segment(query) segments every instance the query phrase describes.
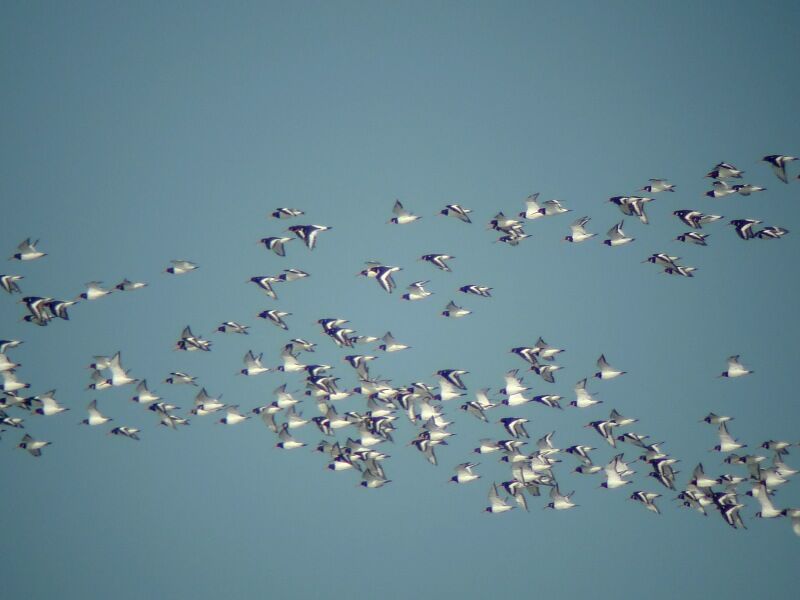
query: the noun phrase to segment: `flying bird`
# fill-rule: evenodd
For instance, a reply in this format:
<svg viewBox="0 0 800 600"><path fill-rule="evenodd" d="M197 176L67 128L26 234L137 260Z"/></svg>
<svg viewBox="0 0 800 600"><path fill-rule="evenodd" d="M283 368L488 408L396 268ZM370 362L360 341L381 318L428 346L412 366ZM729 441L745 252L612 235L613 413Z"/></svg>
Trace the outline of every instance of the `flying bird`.
<svg viewBox="0 0 800 600"><path fill-rule="evenodd" d="M398 200L396 200L394 205L392 211L395 216L388 222L395 224L402 225L411 223L421 218L419 215L415 215L404 208L402 203Z"/></svg>

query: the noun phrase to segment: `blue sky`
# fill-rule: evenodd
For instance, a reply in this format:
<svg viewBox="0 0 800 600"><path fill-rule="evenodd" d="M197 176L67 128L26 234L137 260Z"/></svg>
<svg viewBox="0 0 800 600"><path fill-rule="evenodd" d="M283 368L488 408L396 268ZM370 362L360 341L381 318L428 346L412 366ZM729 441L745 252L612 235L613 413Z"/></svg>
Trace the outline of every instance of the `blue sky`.
<svg viewBox="0 0 800 600"><path fill-rule="evenodd" d="M555 429L558 446L589 442L603 464L613 453L585 424L617 408L679 460L681 485L699 460L712 475L735 470L707 451L718 442L714 429L697 421L710 410L735 417L730 430L754 449L765 439L800 440L792 377L797 334L798 180L784 186L759 159L766 154L797 154L800 127L791 112L800 102L796 66L800 14L795 3L607 3L210 3L2 3L0 73L4 109L0 115L0 180L6 253L25 237L40 238L45 260L3 267L23 275L24 292L74 298L88 281L145 280L149 288L73 307L71 320L40 329L19 321L24 309L10 296L0 298L1 338L26 341L12 355L34 394L54 388L70 412L50 418L27 416L27 432L54 443L38 461L15 449L18 431L2 433L4 587L10 597L254 597L482 597L552 593L603 596L635 590L656 598L790 593L799 543L784 520L754 521L755 504L747 497L746 531L731 531L715 513L706 518L679 508L638 463L634 484L618 491L597 489L601 479L573 475L575 461L565 455L555 474L581 507L562 513L540 510L547 498L532 501L530 514L483 515L489 484L507 475L493 456L481 457L481 481L458 487L445 483L481 437L501 438L500 425L480 423L448 405L456 436L432 468L408 443L415 431L403 420L385 468L393 483L380 490L362 490L352 474L327 472L321 454L276 451L274 436L256 419L229 429L200 418L180 433L160 429L151 414L130 402L131 388L86 392L90 357L122 350L125 366L186 412L194 390L161 384L170 371L190 371L212 392L247 409L267 403L280 382L301 390L297 374L235 377L249 348L276 365L280 347L294 335L319 342L316 360L333 364L345 387L357 384L339 349L318 333L317 318L346 317L361 334L392 333L414 349L376 359L372 370L403 386L445 368L466 369L468 390L502 387L504 372L525 365L507 351L540 337L565 350L555 385L525 374L534 392L571 396L574 382L593 373L600 352L628 375L589 386L605 402L593 409L556 411L529 405L491 416L526 416L533 439ZM573 218L586 214L599 237L623 217L607 198L632 193L653 177L668 177L678 188L647 206L652 225L625 220L635 243L619 248L561 243ZM574 212L525 225L532 237L515 248L496 243L484 224L498 211L518 213L528 193L561 199ZM332 226L312 253L293 241L282 259L255 244L289 225L266 217L278 205L303 208L308 221ZM403 267L398 285L429 278L433 297L409 304L354 276L370 258ZM764 194L707 200L705 175L719 160L735 163ZM670 213L683 207L724 215L704 248L669 241L686 230ZM143 428L137 444L76 425L93 397L114 422ZM793 231L777 242L740 241L724 222L749 216ZM276 302L243 281L294 266L312 277L280 287ZM700 269L694 279L666 277L640 260L663 250ZM185 324L215 341L212 353L178 353L171 349ZM716 379L729 355L738 353L755 374L735 381ZM632 488L662 492L660 518L628 500ZM386 225L395 197L424 219L402 228ZM452 201L474 209L472 226L434 215ZM160 273L174 257L195 260L201 269L178 279ZM288 310L288 333L254 317L268 307ZM475 312L465 319L447 320L437 315L451 297ZM453 254L451 274L415 259L431 251ZM210 334L226 319L252 325L249 337ZM455 290L472 282L494 287L492 299L466 298ZM775 504L800 507L797 481L781 487ZM307 427L297 436L313 445L322 437ZM354 397L341 410L363 410L363 401Z"/></svg>

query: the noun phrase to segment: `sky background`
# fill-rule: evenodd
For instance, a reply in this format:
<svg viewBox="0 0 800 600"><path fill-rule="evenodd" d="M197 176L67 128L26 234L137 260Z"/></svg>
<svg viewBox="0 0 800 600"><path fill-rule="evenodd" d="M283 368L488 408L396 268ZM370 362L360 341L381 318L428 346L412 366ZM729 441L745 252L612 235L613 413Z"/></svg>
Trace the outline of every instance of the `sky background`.
<svg viewBox="0 0 800 600"><path fill-rule="evenodd" d="M38 460L17 449L19 430L2 433L0 467L5 508L0 515L4 594L9 598L276 597L422 598L641 593L653 598L792 594L800 545L786 520L755 521L753 500L745 497L747 531L733 531L714 512L706 518L684 509L637 463L635 483L620 490L596 489L602 479L572 474L576 461L565 455L555 474L581 507L565 512L541 511L549 498L530 499L531 511L484 515L489 484L508 477L494 455L480 457L482 480L458 487L445 483L481 437L505 438L503 430L446 406L457 434L433 468L407 443L415 430L402 418L385 468L393 483L379 490L363 490L355 474L328 472L321 454L277 451L274 437L257 418L229 429L203 417L177 433L158 426L152 414L130 401L133 387L86 392L91 356L121 351L125 366L186 413L196 390L161 383L172 370L188 371L212 393L247 410L268 403L280 382L301 390L298 374L235 377L249 348L274 365L284 342L297 335L320 343L314 361L331 363L347 388L357 383L340 350L318 332L319 317L346 317L360 334L392 333L414 349L376 359L371 370L402 386L447 368L466 369L468 390L502 387L505 371L525 365L507 350L543 339L565 350L555 385L525 374L535 394L558 393L571 400L574 382L593 373L600 352L628 375L588 386L604 403L591 409L555 411L536 404L493 412L490 417L525 416L533 440L552 430L558 447L588 442L603 465L614 453L586 424L616 409L641 421L629 430L649 435L680 461L678 484L684 486L698 460L710 475L740 471L707 450L719 442L714 428L698 422L709 410L735 417L730 431L754 450L766 439L800 440L800 409L795 396L799 181L784 186L759 159L766 154L800 154L798 3L697 3L365 2L228 3L4 2L0 5L0 192L5 253L30 235L49 256L33 263L6 263L5 272L20 273L25 294L73 298L87 281L144 280L149 288L75 306L70 319L41 329L19 321L25 310L11 296L0 297L0 338L26 341L10 354L34 394L55 388L70 412L49 418L26 415L27 433L54 442ZM610 249L598 241L622 216L607 198L632 193L654 177L667 177L678 189L648 205L651 226L625 219L634 244ZM515 215L532 192L559 199L575 212L526 224L531 237L515 248L500 244L484 224L499 210ZM292 223L267 218L278 205L306 210L299 222L330 225L313 253L294 240L281 259L255 243ZM403 267L398 285L429 278L433 297L411 304L354 275L372 258ZM710 200L704 176L719 160L732 162L766 193ZM670 241L687 229L670 214L683 207L719 214L706 249ZM93 397L115 424L142 428L139 444L77 425ZM725 223L732 218L756 218L793 231L780 241L740 241ZM292 267L308 271L312 277L279 287L276 302L243 281ZM642 259L663 250L698 268L696 278L666 277ZM175 353L172 346L186 324L215 342L211 353ZM561 243L571 221L586 214L599 238L580 245ZM424 219L402 228L386 224L395 197ZM635 488L662 493L660 517L627 499ZM733 353L756 373L740 380L716 379ZM474 209L472 226L434 215L453 201ZM268 307L290 311L288 333L254 317ZM201 269L181 278L160 273L174 257L194 260ZM415 259L431 251L456 255L450 274ZM474 311L468 318L450 320L437 316L450 298ZM210 333L227 319L252 325L248 337ZM800 506L796 480L779 489L776 506ZM466 297L456 289L472 282L494 287L493 299ZM322 437L311 425L296 435L312 445ZM341 402L339 410L364 410L361 398ZM795 448L786 462L799 467Z"/></svg>

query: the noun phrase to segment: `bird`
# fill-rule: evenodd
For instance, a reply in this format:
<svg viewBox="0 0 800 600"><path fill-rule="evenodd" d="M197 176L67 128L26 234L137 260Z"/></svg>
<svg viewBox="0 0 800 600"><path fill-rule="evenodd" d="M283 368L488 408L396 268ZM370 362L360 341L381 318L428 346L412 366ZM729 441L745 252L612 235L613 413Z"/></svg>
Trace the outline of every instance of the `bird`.
<svg viewBox="0 0 800 600"><path fill-rule="evenodd" d="M21 289L17 282L25 278L20 275L6 275L0 275L0 287L10 294L21 293Z"/></svg>
<svg viewBox="0 0 800 600"><path fill-rule="evenodd" d="M699 211L688 209L682 209L673 212L673 215L679 218L686 225L694 229L701 229L703 225L725 218L720 215L704 214Z"/></svg>
<svg viewBox="0 0 800 600"><path fill-rule="evenodd" d="M296 225L288 228L288 230L296 235L306 245L309 250L313 250L315 248L318 235L322 232L331 230L333 227L320 225Z"/></svg>
<svg viewBox="0 0 800 600"><path fill-rule="evenodd" d="M216 331L224 333L234 333L248 335L249 326L243 325L238 323L234 321L228 321L223 323L218 327Z"/></svg>
<svg viewBox="0 0 800 600"><path fill-rule="evenodd" d="M634 196L617 196L609 198L609 202L616 204L624 215L631 216L637 216L643 224L648 224L649 220L645 212L645 204L654 200L654 198Z"/></svg>
<svg viewBox="0 0 800 600"><path fill-rule="evenodd" d="M92 426L102 425L112 420L112 419L103 415L97 408L97 399L91 401L87 408L89 416L80 423Z"/></svg>
<svg viewBox="0 0 800 600"><path fill-rule="evenodd" d="M519 217L529 220L535 220L546 216L541 212L541 208L538 202L539 194L538 192L528 196L525 201L525 211L519 213Z"/></svg>
<svg viewBox="0 0 800 600"><path fill-rule="evenodd" d="M449 301L444 310L441 314L446 317L454 318L458 318L466 316L473 312L458 306L452 301L453 300Z"/></svg>
<svg viewBox="0 0 800 600"><path fill-rule="evenodd" d="M136 383L138 380L129 376L129 372L122 367L121 360L121 353L117 352L111 359L107 368L111 371L111 376L108 380L112 387L117 387L134 383Z"/></svg>
<svg viewBox="0 0 800 600"><path fill-rule="evenodd" d="M55 397L55 390L50 391L33 397L33 400L40 406L34 410L34 413L45 416L52 416L69 410L69 408L63 406L58 403Z"/></svg>
<svg viewBox="0 0 800 600"><path fill-rule="evenodd" d="M501 498L498 491L496 483L493 483L489 491L489 506L485 508L485 512L495 514L505 512L512 510L515 507L509 503L507 498Z"/></svg>
<svg viewBox="0 0 800 600"><path fill-rule="evenodd" d="M675 192L675 185L671 184L665 179L657 179L648 179L649 183L640 189L639 191L643 191L649 193L659 193L665 191L671 192Z"/></svg>
<svg viewBox="0 0 800 600"><path fill-rule="evenodd" d="M238 409L238 406L233 405L226 407L226 412L224 416L217 422L225 425L235 425L240 423L250 418L250 416L241 414Z"/></svg>
<svg viewBox="0 0 800 600"><path fill-rule="evenodd" d="M564 208L561 204L559 200L549 200L544 202L542 208L539 209L539 213L544 216L553 216L564 213L571 212L571 209Z"/></svg>
<svg viewBox="0 0 800 600"><path fill-rule="evenodd" d="M272 284L279 282L279 278L272 276L253 276L248 281L253 283L264 291L271 299L277 299L277 295L272 286Z"/></svg>
<svg viewBox="0 0 800 600"><path fill-rule="evenodd" d="M288 428L288 423L284 423L281 427L278 434L280 441L276 445L277 448L288 450L292 450L306 446L306 443L299 441L290 434Z"/></svg>
<svg viewBox="0 0 800 600"><path fill-rule="evenodd" d="M192 351L210 351L212 343L211 342L193 334L190 327L186 326L183 330L179 339L176 344L175 350Z"/></svg>
<svg viewBox="0 0 800 600"><path fill-rule="evenodd" d="M622 228L624 224L624 220L623 220L609 230L607 234L608 238L603 243L609 246L617 246L626 244L635 241L635 238L626 236Z"/></svg>
<svg viewBox="0 0 800 600"><path fill-rule="evenodd" d="M511 436L518 439L523 437L528 438L530 437L524 426L524 424L530 421L527 419L515 417L506 417L508 418L503 418L498 421Z"/></svg>
<svg viewBox="0 0 800 600"><path fill-rule="evenodd" d="M429 262L441 270L449 272L451 271L450 267L446 263L445 261L450 260L456 257L445 254L427 254L422 256L418 259Z"/></svg>
<svg viewBox="0 0 800 600"><path fill-rule="evenodd" d="M263 354L255 355L251 349L244 357L245 368L240 371L240 373L246 376L251 376L258 375L269 372L270 368L262 366L262 360Z"/></svg>
<svg viewBox="0 0 800 600"><path fill-rule="evenodd" d="M615 369L609 365L603 353L601 355L597 361L597 364L599 371L595 373L595 377L599 379L606 380L615 378L626 373L626 372Z"/></svg>
<svg viewBox="0 0 800 600"><path fill-rule="evenodd" d="M587 408L595 405L601 402L600 400L596 400L586 389L587 378L584 378L575 385L574 391L577 399L569 403L570 405L579 408Z"/></svg>
<svg viewBox="0 0 800 600"><path fill-rule="evenodd" d="M737 236L744 240L748 240L754 238L755 234L753 230L754 225L761 224L763 221L751 219L733 219L729 224L735 228Z"/></svg>
<svg viewBox="0 0 800 600"><path fill-rule="evenodd" d="M459 288L459 291L463 293L475 295L483 297L491 297L491 292L493 288L485 286L474 284L469 284L471 285L466 285Z"/></svg>
<svg viewBox="0 0 800 600"><path fill-rule="evenodd" d="M278 219L287 219L297 217L305 214L304 211L298 209L292 208L276 208L271 214L272 217Z"/></svg>
<svg viewBox="0 0 800 600"><path fill-rule="evenodd" d="M782 155L768 155L761 158L762 162L766 162L770 165L778 179L784 183L788 183L786 168L787 163L788 163L799 159L795 157Z"/></svg>
<svg viewBox="0 0 800 600"><path fill-rule="evenodd" d="M284 245L296 238L286 237L267 237L262 239L258 242L264 245L266 249L270 250L279 256L284 257L286 256Z"/></svg>
<svg viewBox="0 0 800 600"><path fill-rule="evenodd" d="M146 282L134 282L130 280L126 278L114 287L115 290L127 292L142 289L148 285Z"/></svg>
<svg viewBox="0 0 800 600"><path fill-rule="evenodd" d="M740 362L740 355L734 355L727 358L727 369L721 373L719 377L730 378L735 378L745 376L753 373L753 371L746 369Z"/></svg>
<svg viewBox="0 0 800 600"><path fill-rule="evenodd" d="M185 384L197 386L196 377L177 371L170 373L169 377L164 382L173 385Z"/></svg>
<svg viewBox="0 0 800 600"><path fill-rule="evenodd" d="M707 416L702 419L702 422L715 425L719 425L720 423L727 422L734 419L733 417L717 415L711 411Z"/></svg>
<svg viewBox="0 0 800 600"><path fill-rule="evenodd" d="M9 350L20 346L23 342L19 340L0 340L0 353L5 354Z"/></svg>
<svg viewBox="0 0 800 600"><path fill-rule="evenodd" d="M278 310L265 310L258 314L258 317L264 319L285 330L288 330L288 325L283 321L283 317L291 316L291 313Z"/></svg>
<svg viewBox="0 0 800 600"><path fill-rule="evenodd" d="M12 255L9 260L30 261L39 259L47 255L47 254L37 250L35 246L39 243L39 239L31 243L31 238L27 238L19 244L17 248L18 252Z"/></svg>
<svg viewBox="0 0 800 600"><path fill-rule="evenodd" d="M650 492L636 491L630 496L630 499L637 501L644 505L646 509L656 514L660 514L660 510L654 501L662 495Z"/></svg>
<svg viewBox="0 0 800 600"><path fill-rule="evenodd" d="M755 233L755 237L768 240L771 239L778 239L789 233L789 230L779 227L771 226L767 226L760 230Z"/></svg>
<svg viewBox="0 0 800 600"><path fill-rule="evenodd" d="M409 301L421 300L429 296L433 293L425 289L424 286L430 281L417 281L407 287L408 292L402 295L402 299Z"/></svg>
<svg viewBox="0 0 800 600"><path fill-rule="evenodd" d="M743 196L748 196L754 193L766 191L766 188L750 184L738 184L733 186L733 190L737 193Z"/></svg>
<svg viewBox="0 0 800 600"><path fill-rule="evenodd" d="M707 234L701 234L697 232L687 232L676 237L675 239L678 241L694 244L702 246L708 246L706 239L710 236Z"/></svg>
<svg viewBox="0 0 800 600"><path fill-rule="evenodd" d="M737 186L733 186L726 182L717 180L713 182L713 189L705 193L705 196L716 199L725 197L737 193Z"/></svg>
<svg viewBox="0 0 800 600"><path fill-rule="evenodd" d="M596 236L596 233L590 233L586 231L585 227L592 218L585 216L577 219L570 225L571 234L566 236L563 240L574 243L581 243Z"/></svg>
<svg viewBox="0 0 800 600"><path fill-rule="evenodd" d="M719 424L718 434L719 432L720 443L713 449L719 452L726 453L733 452L741 448L746 447L746 445L738 442L729 434L725 422Z"/></svg>
<svg viewBox="0 0 800 600"><path fill-rule="evenodd" d="M557 484L551 487L550 494L551 502L545 507L556 510L567 510L579 506L572 502L571 498L574 492L564 495L561 493Z"/></svg>
<svg viewBox="0 0 800 600"><path fill-rule="evenodd" d="M392 335L391 332L387 332L380 340L384 343L378 346L378 348L383 351L388 353L404 350L411 347L405 344L398 343Z"/></svg>
<svg viewBox="0 0 800 600"><path fill-rule="evenodd" d="M109 434L119 436L126 437L138 441L140 440L138 434L140 430L136 428L123 426L113 427L109 432Z"/></svg>
<svg viewBox="0 0 800 600"><path fill-rule="evenodd" d="M612 489L632 483L632 481L623 478L635 474L623 460L623 454L617 454L604 468L604 472L607 480L600 485L607 489Z"/></svg>
<svg viewBox="0 0 800 600"><path fill-rule="evenodd" d="M172 266L168 267L165 272L170 274L179 275L185 274L195 270L199 268L197 264L187 260L170 260Z"/></svg>
<svg viewBox="0 0 800 600"><path fill-rule="evenodd" d="M461 206L458 204L449 204L442 209L439 214L445 216L452 216L466 223L470 223L472 222L469 216L472 210Z"/></svg>
<svg viewBox="0 0 800 600"><path fill-rule="evenodd" d="M457 465L455 468L456 475L452 476L449 481L460 484L471 482L481 478L481 476L472 470L480 464L468 462Z"/></svg>
<svg viewBox="0 0 800 600"><path fill-rule="evenodd" d="M35 457L40 457L42 453L43 448L51 444L52 442L36 440L26 433L17 447L25 450Z"/></svg>
<svg viewBox="0 0 800 600"><path fill-rule="evenodd" d="M716 179L723 179L740 178L744 172L738 169L730 163L720 162L706 175L706 177Z"/></svg>
<svg viewBox="0 0 800 600"><path fill-rule="evenodd" d="M402 225L411 223L421 218L419 215L414 215L403 207L403 204L398 200L396 200L394 205L392 211L395 216L390 219L389 222L395 224Z"/></svg>
<svg viewBox="0 0 800 600"><path fill-rule="evenodd" d="M373 263L368 263L368 268L361 271L361 272L357 275L376 279L381 288L388 293L392 293L396 286L395 282L392 275L402 269L401 267L393 266L389 266Z"/></svg>
<svg viewBox="0 0 800 600"><path fill-rule="evenodd" d="M309 273L303 271L295 268L286 269L278 276L277 280L281 282L289 282L308 277L310 276Z"/></svg>
<svg viewBox="0 0 800 600"><path fill-rule="evenodd" d="M151 392L148 388L147 381L143 380L136 386L136 394L131 400L140 404L149 404L161 400L161 397Z"/></svg>

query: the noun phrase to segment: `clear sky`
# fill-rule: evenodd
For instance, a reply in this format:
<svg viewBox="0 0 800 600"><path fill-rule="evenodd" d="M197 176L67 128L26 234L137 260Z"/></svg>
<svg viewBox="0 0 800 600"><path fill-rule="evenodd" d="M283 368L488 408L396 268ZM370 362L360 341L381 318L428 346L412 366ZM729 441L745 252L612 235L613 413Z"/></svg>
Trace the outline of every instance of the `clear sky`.
<svg viewBox="0 0 800 600"><path fill-rule="evenodd" d="M363 490L352 473L329 473L322 456L305 450L281 452L259 419L227 428L205 416L178 433L158 427L152 414L129 401L133 388L86 392L91 356L121 351L126 367L186 413L195 390L162 384L171 370L189 371L212 393L247 410L269 402L279 383L302 389L298 374L236 377L249 348L277 365L280 346L297 335L320 343L315 360L333 365L347 388L357 383L340 352L315 324L320 317L346 317L361 334L381 335L388 330L413 349L376 359L371 370L400 385L428 380L437 369L464 368L470 395L481 387L501 388L505 371L525 365L507 350L543 338L565 350L555 385L525 373L533 392L571 396L574 382L593 373L599 353L629 374L609 382L589 382L603 404L590 409L556 411L534 404L489 415L527 417L533 439L553 430L557 446L591 443L603 465L614 453L586 424L615 408L640 420L634 427L680 459L678 483L684 485L699 460L710 474L743 473L707 450L718 443L715 429L698 422L709 410L736 417L729 429L755 452L765 439L800 441L800 413L795 392L800 216L797 179L785 186L759 158L767 154L800 154L799 4L728 2L691 3L268 2L3 2L0 6L0 180L4 249L10 256L24 237L40 238L44 260L1 267L23 276L25 294L72 298L90 281L144 280L149 288L75 306L70 320L42 328L19 322L24 310L11 296L0 297L0 338L26 341L10 354L34 394L54 388L70 412L49 418L25 415L28 433L53 443L38 460L14 448L22 432L10 429L1 435L3 596L10 598L192 597L461 598L643 594L652 598L789 596L796 587L800 543L785 520L753 520L756 504L745 496L747 531L733 531L714 513L706 517L684 509L636 462L635 484L619 490L598 489L601 478L578 476L568 455L555 471L564 491L575 490L575 511L542 511L548 498L531 499L531 513L483 514L489 483L508 477L493 454L480 458L482 480L461 487L445 483L480 438L504 438L500 425L480 423L448 404L456 435L433 468L408 443L415 430L402 418L385 466L392 483L380 490ZM651 226L625 219L635 243L619 248L561 243L573 218L587 214L599 239L623 217L607 198L632 193L654 177L670 178L678 192L659 194L648 207ZM529 238L515 248L496 243L484 224L498 211L518 213L528 193L561 199L574 213L528 223ZM281 259L255 243L289 225L266 216L279 205L302 208L305 222L334 226L311 253L295 240ZM429 278L433 297L411 304L354 275L372 258L403 267L398 285ZM703 197L711 181L703 177L719 160L732 162L766 193L713 200ZM706 249L670 241L686 229L670 213L684 207L719 214ZM93 397L115 424L142 428L138 444L77 425ZM731 218L756 218L792 231L780 241L740 241L726 224ZM312 277L280 287L277 302L244 281L292 267L310 272ZM663 250L698 268L696 278L666 277L642 259ZM211 353L174 353L173 344L186 324L215 342ZM395 197L424 219L402 228L387 224ZM627 499L635 488L662 493L660 517ZM452 201L474 209L472 226L434 215ZM716 379L733 353L756 373L739 380ZM195 260L201 269L181 278L160 273L174 257ZM286 333L255 317L268 307L290 311ZM415 259L432 251L455 255L450 274ZM800 487L795 480L778 490L776 506L800 506ZM437 315L451 298L474 311L468 318L447 320ZM249 337L210 333L227 319L252 325ZM472 282L494 287L493 299L466 297L456 289ZM322 437L310 426L296 435L312 445ZM340 410L364 410L361 398L344 401ZM795 447L786 462L800 468Z"/></svg>

